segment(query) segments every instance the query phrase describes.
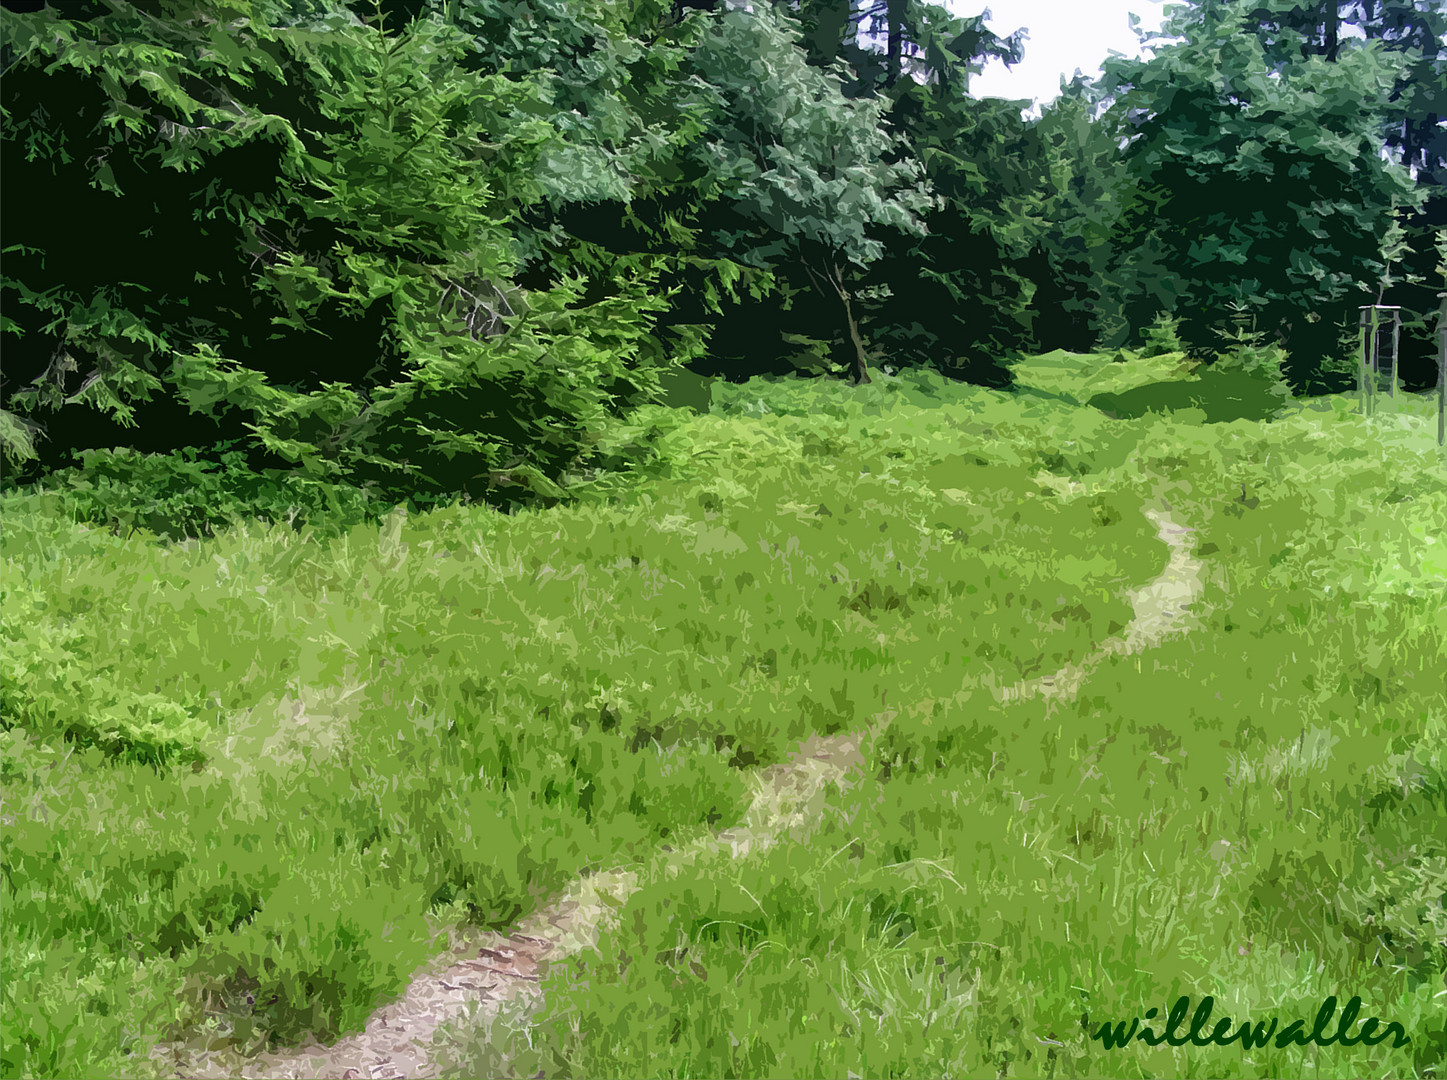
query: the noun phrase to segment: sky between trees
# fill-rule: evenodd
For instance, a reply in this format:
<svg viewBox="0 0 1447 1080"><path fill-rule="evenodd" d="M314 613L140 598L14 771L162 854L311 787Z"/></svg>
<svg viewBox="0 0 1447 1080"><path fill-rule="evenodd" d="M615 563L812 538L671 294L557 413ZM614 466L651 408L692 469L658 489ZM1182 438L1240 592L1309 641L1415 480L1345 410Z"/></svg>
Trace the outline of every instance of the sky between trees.
<svg viewBox="0 0 1447 1080"><path fill-rule="evenodd" d="M954 14L973 18L988 8L990 29L1003 36L1023 27L1028 28L1024 60L1010 68L994 60L972 81L971 90L976 96L1033 99L1041 106L1057 96L1061 77L1072 78L1077 68L1088 77L1099 77L1101 61L1113 50L1132 56L1140 55L1139 38L1130 25L1130 14L1139 16L1141 29L1152 31L1159 30L1164 13L1164 0L951 0L947 5Z"/></svg>

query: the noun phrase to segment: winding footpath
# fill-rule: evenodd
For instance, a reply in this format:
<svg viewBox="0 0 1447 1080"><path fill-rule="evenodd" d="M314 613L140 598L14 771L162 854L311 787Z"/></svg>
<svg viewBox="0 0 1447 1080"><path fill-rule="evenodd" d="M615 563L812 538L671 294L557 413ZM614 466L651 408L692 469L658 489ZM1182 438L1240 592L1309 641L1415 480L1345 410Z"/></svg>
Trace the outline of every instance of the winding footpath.
<svg viewBox="0 0 1447 1080"><path fill-rule="evenodd" d="M592 948L614 923L615 913L638 886L638 874L625 869L583 876L563 897L523 922L511 935L462 930L450 951L417 974L399 999L376 1010L363 1030L327 1046L313 1044L247 1058L231 1048L199 1050L190 1045L161 1044L151 1056L173 1067L175 1077L334 1078L341 1080L439 1076L443 1066L436 1036L444 1024L477 1030L503 1012L525 1017L541 1002L540 973L544 963ZM849 773L865 763L861 748L894 714L884 713L870 731L808 739L790 761L761 770L754 777L755 793L743 823L659 856L678 866L706 851L728 848L738 856L805 835L819 818L828 784L847 785ZM1092 671L1110 656L1140 653L1189 628L1190 609L1202 596L1205 572L1189 541L1192 530L1173 521L1167 509L1145 511L1171 555L1163 572L1128 595L1134 616L1122 634L1103 641L1091 655L1052 674L994 691L1001 704L1039 696L1066 701L1076 695Z"/></svg>

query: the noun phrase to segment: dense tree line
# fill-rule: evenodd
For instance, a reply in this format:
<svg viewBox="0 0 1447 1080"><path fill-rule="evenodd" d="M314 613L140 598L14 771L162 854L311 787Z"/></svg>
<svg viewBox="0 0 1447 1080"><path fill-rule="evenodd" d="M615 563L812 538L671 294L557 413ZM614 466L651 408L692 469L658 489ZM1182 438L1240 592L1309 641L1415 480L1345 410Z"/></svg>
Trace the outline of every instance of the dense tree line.
<svg viewBox="0 0 1447 1080"><path fill-rule="evenodd" d="M1283 343L1296 390L1333 388L1347 357L1356 305L1382 297L1407 309L1406 377L1427 384L1446 176L1447 16L1434 0L1193 0L1175 14L1144 60L1112 59L1100 84L1077 79L1033 121L1015 103L971 97L970 79L987 61L1017 61L1026 42L922 0L381 0L89 0L67 5L9 4L3 18L3 380L0 427L9 481L35 479L87 446L243 452L251 465L415 497L470 496L503 503L553 495L608 463L620 431L678 367L733 377L800 370L867 380L873 366L925 364L985 385L1008 386L1007 359L1023 351L1137 344L1163 311L1175 315L1186 346L1207 357L1226 330L1248 326Z"/></svg>
<svg viewBox="0 0 1447 1080"><path fill-rule="evenodd" d="M1431 295L1442 288L1434 242L1447 222L1446 182L1447 13L1435 0L1350 3L1219 3L1208 0L1183 8L1162 31L1181 41L1157 50L1149 62L1117 60L1108 64L1105 85L1128 143L1123 156L1134 194L1121 219L1124 321L1133 326L1161 305L1175 305L1193 342L1203 346L1226 311L1243 312L1290 349L1289 374L1297 388L1331 387L1331 370L1355 332L1357 305L1381 300L1408 308L1408 339L1403 348L1408 377L1419 386L1433 382Z"/></svg>

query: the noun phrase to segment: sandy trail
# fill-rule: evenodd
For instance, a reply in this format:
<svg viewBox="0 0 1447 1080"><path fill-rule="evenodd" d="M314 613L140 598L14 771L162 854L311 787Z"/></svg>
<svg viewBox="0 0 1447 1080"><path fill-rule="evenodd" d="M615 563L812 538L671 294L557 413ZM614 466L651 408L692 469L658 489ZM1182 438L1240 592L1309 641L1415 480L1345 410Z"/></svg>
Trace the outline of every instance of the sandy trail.
<svg viewBox="0 0 1447 1080"><path fill-rule="evenodd" d="M1199 598L1204 588L1204 566L1192 553L1189 539L1194 530L1178 524L1164 511L1146 509L1145 515L1157 529L1157 537L1171 548L1168 564L1159 576L1128 594L1133 614L1123 634L1104 640L1095 651L1080 662L1067 665L1051 674L1001 689L997 695L1002 702L1012 702L1036 696L1070 699L1076 695L1093 670L1110 656L1140 653L1187 629L1189 609Z"/></svg>
<svg viewBox="0 0 1447 1080"><path fill-rule="evenodd" d="M247 1057L229 1047L199 1051L194 1045L162 1044L151 1055L173 1067L177 1077L353 1078L436 1077L443 1067L439 1028L480 1028L508 1005L528 1013L541 1002L540 973L544 964L593 947L615 922L614 913L638 886L638 875L626 869L586 875L557 901L525 920L509 936L472 929L456 933L452 950L418 973L399 999L376 1010L362 1030L327 1046L314 1044ZM889 720L886 712L870 731L809 738L789 761L760 771L754 778L755 792L743 823L659 856L670 863L688 862L696 853L728 847L736 855L760 851L807 833L818 818L829 783L846 785L851 771L865 764L861 748ZM1105 640L1085 659L1046 676L999 689L994 694L1002 704L1037 696L1066 700L1076 695L1092 671L1110 656L1139 653L1188 628L1190 610L1204 591L1204 565L1191 553L1190 529L1175 522L1166 510L1146 510L1146 514L1171 552L1167 566L1157 577L1128 594L1134 616L1122 634Z"/></svg>

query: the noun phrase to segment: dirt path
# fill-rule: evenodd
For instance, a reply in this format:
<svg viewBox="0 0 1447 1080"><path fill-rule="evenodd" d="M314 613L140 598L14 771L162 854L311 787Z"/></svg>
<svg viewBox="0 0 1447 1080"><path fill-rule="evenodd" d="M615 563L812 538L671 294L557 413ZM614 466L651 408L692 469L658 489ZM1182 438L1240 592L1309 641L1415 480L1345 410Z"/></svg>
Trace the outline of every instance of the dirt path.
<svg viewBox="0 0 1447 1080"><path fill-rule="evenodd" d="M442 1067L437 1036L443 1026L480 1026L504 1008L527 1013L541 1001L540 970L543 964L593 947L614 922L614 913L639 885L635 872L616 870L585 876L558 901L527 919L509 936L473 930L459 933L450 952L417 974L400 999L375 1011L364 1030L326 1046L316 1044L248 1057L227 1046L205 1050L174 1044L158 1046L151 1056L173 1066L176 1077L355 1078L436 1077ZM845 784L850 771L864 763L861 747L874 731L809 738L790 761L761 770L754 778L755 792L743 823L661 855L666 864L686 862L698 852L727 846L737 855L764 850L784 840L801 838L818 818L828 783ZM1138 653L1187 628L1189 610L1204 590L1204 566L1191 554L1190 529L1175 523L1167 511L1149 510L1145 513L1170 551L1169 563L1158 577L1129 593L1134 617L1121 635L1105 640L1089 657L1047 676L1000 689L995 695L1003 704L1037 696L1065 699L1075 696L1093 669L1110 656ZM876 730L892 715L877 717Z"/></svg>
<svg viewBox="0 0 1447 1080"><path fill-rule="evenodd" d="M1068 665L1051 674L1001 689L997 695L1003 703L1039 696L1069 699L1076 695L1092 671L1109 656L1136 654L1158 645L1168 637L1185 631L1190 607L1199 599L1204 587L1204 566L1192 553L1189 538L1194 530L1178 524L1164 511L1146 510L1145 515L1157 529L1157 536L1171 549L1168 564L1159 576L1128 594L1133 616L1123 634L1104 640L1096 651L1080 662Z"/></svg>

